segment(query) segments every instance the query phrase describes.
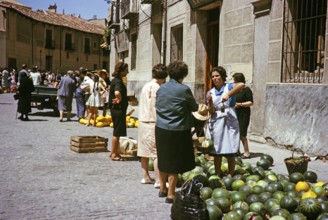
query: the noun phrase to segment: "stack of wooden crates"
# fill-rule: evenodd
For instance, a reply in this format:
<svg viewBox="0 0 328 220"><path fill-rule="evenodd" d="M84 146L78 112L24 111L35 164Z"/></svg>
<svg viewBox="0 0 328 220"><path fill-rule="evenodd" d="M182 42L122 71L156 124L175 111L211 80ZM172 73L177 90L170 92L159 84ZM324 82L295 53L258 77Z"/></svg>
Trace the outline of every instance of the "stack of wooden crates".
<svg viewBox="0 0 328 220"><path fill-rule="evenodd" d="M70 145L70 149L75 152L80 153L100 152L104 152L108 151L107 148L108 142L108 138L106 138L98 136L71 136Z"/></svg>

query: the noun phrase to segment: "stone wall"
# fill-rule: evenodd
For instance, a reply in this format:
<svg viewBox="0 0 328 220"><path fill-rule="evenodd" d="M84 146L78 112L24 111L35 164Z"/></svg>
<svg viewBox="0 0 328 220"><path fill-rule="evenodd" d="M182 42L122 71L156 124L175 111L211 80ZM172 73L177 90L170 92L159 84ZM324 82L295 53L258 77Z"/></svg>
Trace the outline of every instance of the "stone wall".
<svg viewBox="0 0 328 220"><path fill-rule="evenodd" d="M249 1L229 0L231 1L223 1L221 12L220 23L221 27L220 30L220 43L219 64L224 66L226 69L228 74L232 72L243 72L248 82L252 82L253 70L254 41L254 19L252 11L252 6Z"/></svg>
<svg viewBox="0 0 328 220"><path fill-rule="evenodd" d="M272 139L279 145L291 145L295 147L300 148L306 153L316 155L327 155L328 153L327 143L328 137L328 123L328 108L327 104L328 96L328 87L324 85L313 85L291 84L267 84L266 102L265 123L264 137L268 137Z"/></svg>

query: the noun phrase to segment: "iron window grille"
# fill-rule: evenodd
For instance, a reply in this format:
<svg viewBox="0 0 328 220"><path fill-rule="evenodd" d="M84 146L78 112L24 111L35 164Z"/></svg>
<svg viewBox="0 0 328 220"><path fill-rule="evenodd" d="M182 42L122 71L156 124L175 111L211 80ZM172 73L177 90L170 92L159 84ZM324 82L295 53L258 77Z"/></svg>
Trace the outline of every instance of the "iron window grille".
<svg viewBox="0 0 328 220"><path fill-rule="evenodd" d="M324 69L325 47L326 25L327 4L327 0L284 0L283 37L281 81L285 83L322 83Z"/></svg>

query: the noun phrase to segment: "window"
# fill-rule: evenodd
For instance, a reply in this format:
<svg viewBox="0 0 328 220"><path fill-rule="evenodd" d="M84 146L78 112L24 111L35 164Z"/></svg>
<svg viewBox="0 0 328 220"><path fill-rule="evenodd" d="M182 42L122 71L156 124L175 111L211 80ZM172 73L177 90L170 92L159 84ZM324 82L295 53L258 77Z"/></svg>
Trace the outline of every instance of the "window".
<svg viewBox="0 0 328 220"><path fill-rule="evenodd" d="M29 25L27 20L26 19L22 19L20 16L17 18L18 20L16 28L17 40L18 41L26 44L30 44L31 40L31 35L32 37L31 30L30 25Z"/></svg>
<svg viewBox="0 0 328 220"><path fill-rule="evenodd" d="M52 56L46 56L46 70L52 70L52 63L53 61Z"/></svg>
<svg viewBox="0 0 328 220"><path fill-rule="evenodd" d="M73 50L72 41L72 34L68 33L66 33L65 36L65 50Z"/></svg>
<svg viewBox="0 0 328 220"><path fill-rule="evenodd" d="M54 47L52 39L52 30L47 29L46 32L46 43L45 48L49 49L53 49Z"/></svg>
<svg viewBox="0 0 328 220"><path fill-rule="evenodd" d="M89 38L85 38L84 47L84 52L86 53L90 53L91 49L90 51L90 39Z"/></svg>
<svg viewBox="0 0 328 220"><path fill-rule="evenodd" d="M285 0L284 5L283 43L282 66L282 82L291 83L322 83L324 68L326 22L327 6L327 0Z"/></svg>
<svg viewBox="0 0 328 220"><path fill-rule="evenodd" d="M177 60L183 60L183 26L181 25L177 25L179 26L172 27L171 30L171 40L170 49L171 47L170 56L170 60L171 62Z"/></svg>
<svg viewBox="0 0 328 220"><path fill-rule="evenodd" d="M133 34L131 37L131 70L135 70L136 68L137 52L137 34Z"/></svg>

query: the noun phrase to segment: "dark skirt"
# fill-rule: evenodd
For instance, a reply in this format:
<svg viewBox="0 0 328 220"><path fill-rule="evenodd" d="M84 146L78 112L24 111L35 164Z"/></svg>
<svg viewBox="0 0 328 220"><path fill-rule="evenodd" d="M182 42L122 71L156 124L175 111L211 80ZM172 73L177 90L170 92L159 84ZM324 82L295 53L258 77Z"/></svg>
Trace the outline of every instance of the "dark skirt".
<svg viewBox="0 0 328 220"><path fill-rule="evenodd" d="M18 107L17 111L22 114L27 114L31 112L31 96L27 96L21 95L19 97L18 103Z"/></svg>
<svg viewBox="0 0 328 220"><path fill-rule="evenodd" d="M196 165L191 133L191 130L177 131L168 130L157 127L155 129L155 135L157 151L158 165L159 170L166 173L173 174L177 174L186 172L192 170Z"/></svg>
<svg viewBox="0 0 328 220"><path fill-rule="evenodd" d="M250 120L250 115L246 113L239 113L241 114L237 114L238 119L239 123L240 132L240 136L245 137L247 136L247 131L249 126Z"/></svg>
<svg viewBox="0 0 328 220"><path fill-rule="evenodd" d="M114 128L113 132L113 136L119 137L121 136L125 136L127 135L126 122L126 109L110 109L113 123L113 128Z"/></svg>

